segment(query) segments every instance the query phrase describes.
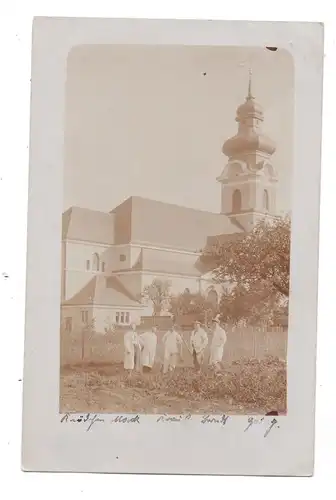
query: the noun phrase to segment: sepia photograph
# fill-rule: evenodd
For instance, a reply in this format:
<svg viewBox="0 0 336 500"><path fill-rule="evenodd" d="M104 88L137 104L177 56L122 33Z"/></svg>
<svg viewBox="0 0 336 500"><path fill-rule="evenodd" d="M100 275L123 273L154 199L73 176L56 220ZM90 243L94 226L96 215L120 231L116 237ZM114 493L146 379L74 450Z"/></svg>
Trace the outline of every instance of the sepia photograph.
<svg viewBox="0 0 336 500"><path fill-rule="evenodd" d="M36 18L33 27L27 257L27 279L23 391L22 469L27 471L294 476L310 476L314 469L314 440L320 160L323 59L323 27L318 23L301 23L132 19ZM207 459L191 460L191 455Z"/></svg>
<svg viewBox="0 0 336 500"><path fill-rule="evenodd" d="M287 415L287 346L291 300L290 286L291 204L294 140L294 63L290 52L279 47L168 45L87 45L73 46L67 57L65 78L63 196L61 219L60 374L59 413L76 413L278 415Z"/></svg>

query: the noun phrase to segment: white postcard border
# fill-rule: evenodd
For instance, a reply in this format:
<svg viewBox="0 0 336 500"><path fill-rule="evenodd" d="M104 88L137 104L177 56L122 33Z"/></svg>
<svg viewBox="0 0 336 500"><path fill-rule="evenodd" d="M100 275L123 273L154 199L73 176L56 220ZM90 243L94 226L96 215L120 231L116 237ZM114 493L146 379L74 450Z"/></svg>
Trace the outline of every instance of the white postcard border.
<svg viewBox="0 0 336 500"><path fill-rule="evenodd" d="M22 462L24 470L47 471L265 475L311 475L313 470L314 438L315 372L320 171L323 47L323 26L318 23L286 23L226 21L189 21L37 18L34 23L33 38L31 121L28 228L27 281ZM80 424L61 423L59 412L59 344L60 250L63 177L63 157L64 101L67 55L73 46L87 44L112 44L134 44L272 46L285 48L292 54L295 66L295 152L292 188L292 235L290 325L288 344L288 416L277 418L277 424L265 439L257 424L246 433L247 417L235 416L229 418L225 424L202 424L199 416L177 422L156 422L157 416L140 416L140 424L109 423L113 415L102 415L106 424L96 422L89 432Z"/></svg>

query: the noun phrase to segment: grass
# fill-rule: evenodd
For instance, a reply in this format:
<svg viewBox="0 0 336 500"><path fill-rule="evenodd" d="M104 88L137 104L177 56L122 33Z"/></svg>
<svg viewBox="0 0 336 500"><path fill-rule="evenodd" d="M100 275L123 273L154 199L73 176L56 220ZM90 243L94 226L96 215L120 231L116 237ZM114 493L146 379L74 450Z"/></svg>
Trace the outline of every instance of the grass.
<svg viewBox="0 0 336 500"><path fill-rule="evenodd" d="M165 413L170 414L195 413L263 414L272 410L286 412L286 363L272 356L260 361L256 359L242 359L227 366L218 375L208 368L199 374L189 367L178 367L173 374L162 374L157 366L151 374L134 374L129 378L120 363L91 364L63 367L61 374L60 407L61 412L99 412L122 413Z"/></svg>

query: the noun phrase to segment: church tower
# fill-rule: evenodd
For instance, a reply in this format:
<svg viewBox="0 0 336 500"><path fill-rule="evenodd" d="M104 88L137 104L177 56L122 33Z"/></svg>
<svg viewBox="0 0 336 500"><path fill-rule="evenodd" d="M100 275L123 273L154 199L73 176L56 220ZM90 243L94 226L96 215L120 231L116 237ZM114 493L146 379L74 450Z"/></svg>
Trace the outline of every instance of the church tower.
<svg viewBox="0 0 336 500"><path fill-rule="evenodd" d="M247 97L244 103L237 108L236 119L238 123L238 131L236 135L225 142L222 149L223 153L228 157L228 161L222 173L217 179L221 184L221 212L227 215L234 220L247 231L251 230L258 221L263 218L273 218L276 214L276 202L277 174L271 163L271 157L277 148L272 140L262 133L261 126L264 119L263 108L256 102L252 92L251 71L250 71Z"/></svg>

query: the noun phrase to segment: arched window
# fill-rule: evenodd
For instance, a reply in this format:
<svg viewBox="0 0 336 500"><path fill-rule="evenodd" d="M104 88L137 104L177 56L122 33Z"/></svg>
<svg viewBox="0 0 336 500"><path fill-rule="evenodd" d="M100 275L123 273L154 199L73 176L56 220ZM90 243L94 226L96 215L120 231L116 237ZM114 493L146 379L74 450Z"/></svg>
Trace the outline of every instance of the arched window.
<svg viewBox="0 0 336 500"><path fill-rule="evenodd" d="M241 193L239 189L237 189L233 192L232 199L232 211L233 213L237 213L241 212L242 204L242 198Z"/></svg>
<svg viewBox="0 0 336 500"><path fill-rule="evenodd" d="M100 269L100 261L99 256L96 252L93 256L93 270L95 271L99 271Z"/></svg>
<svg viewBox="0 0 336 500"><path fill-rule="evenodd" d="M216 291L216 290L213 289L208 292L207 297L208 302L210 302L213 306L217 306L218 304L218 295Z"/></svg>
<svg viewBox="0 0 336 500"><path fill-rule="evenodd" d="M267 190L265 188L263 195L263 206L264 210L269 211L269 195Z"/></svg>

